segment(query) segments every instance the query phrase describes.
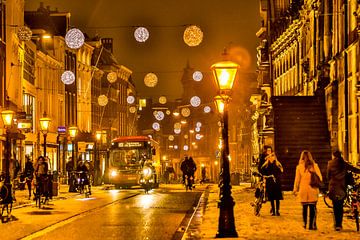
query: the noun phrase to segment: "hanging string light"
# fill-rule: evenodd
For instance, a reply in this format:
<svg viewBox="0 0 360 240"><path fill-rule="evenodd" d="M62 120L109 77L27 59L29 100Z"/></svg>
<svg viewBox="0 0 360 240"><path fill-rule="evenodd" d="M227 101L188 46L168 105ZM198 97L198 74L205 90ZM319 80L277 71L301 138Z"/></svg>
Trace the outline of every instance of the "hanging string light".
<svg viewBox="0 0 360 240"><path fill-rule="evenodd" d="M127 98L127 103L129 104L133 104L135 101L135 97L133 95L129 95Z"/></svg>
<svg viewBox="0 0 360 240"><path fill-rule="evenodd" d="M191 112L190 113L190 109L186 107L184 108L182 108L181 111L181 115L184 117L189 117Z"/></svg>
<svg viewBox="0 0 360 240"><path fill-rule="evenodd" d="M23 26L19 27L17 31L17 35L20 41L30 41L32 36L32 32L30 28L26 26Z"/></svg>
<svg viewBox="0 0 360 240"><path fill-rule="evenodd" d="M193 74L193 80L198 82L202 80L203 79L203 75L202 72L198 71L195 71Z"/></svg>
<svg viewBox="0 0 360 240"><path fill-rule="evenodd" d="M197 96L193 96L190 100L190 102L191 106L196 107L198 107L201 103L201 99Z"/></svg>
<svg viewBox="0 0 360 240"><path fill-rule="evenodd" d="M158 81L158 77L153 73L148 73L144 78L144 82L147 87L155 87L157 85Z"/></svg>
<svg viewBox="0 0 360 240"><path fill-rule="evenodd" d="M160 129L160 124L158 122L154 122L152 125L152 127L154 130L159 131Z"/></svg>
<svg viewBox="0 0 360 240"><path fill-rule="evenodd" d="M72 28L66 33L65 37L65 41L67 46L72 49L78 49L82 47L85 41L85 39L84 35L80 30L76 28Z"/></svg>
<svg viewBox="0 0 360 240"><path fill-rule="evenodd" d="M205 106L204 109L204 113L210 113L211 109L211 107L209 106Z"/></svg>
<svg viewBox="0 0 360 240"><path fill-rule="evenodd" d="M134 36L136 40L136 41L141 42L146 42L149 37L149 31L144 27L138 27L134 32Z"/></svg>
<svg viewBox="0 0 360 240"><path fill-rule="evenodd" d="M65 71L61 76L61 80L64 84L69 85L74 83L75 79L75 74L71 71Z"/></svg>
<svg viewBox="0 0 360 240"><path fill-rule="evenodd" d="M160 96L159 99L159 103L162 104L166 104L167 100L168 99L164 96Z"/></svg>
<svg viewBox="0 0 360 240"><path fill-rule="evenodd" d="M107 80L111 83L113 83L117 81L117 73L115 72L111 72L107 74Z"/></svg>
<svg viewBox="0 0 360 240"><path fill-rule="evenodd" d="M197 46L202 42L203 38L203 33L199 26L193 25L191 25L185 29L183 36L184 41L188 46L192 47Z"/></svg>
<svg viewBox="0 0 360 240"><path fill-rule="evenodd" d="M101 106L106 106L108 103L108 97L105 95L100 95L98 98L98 104Z"/></svg>

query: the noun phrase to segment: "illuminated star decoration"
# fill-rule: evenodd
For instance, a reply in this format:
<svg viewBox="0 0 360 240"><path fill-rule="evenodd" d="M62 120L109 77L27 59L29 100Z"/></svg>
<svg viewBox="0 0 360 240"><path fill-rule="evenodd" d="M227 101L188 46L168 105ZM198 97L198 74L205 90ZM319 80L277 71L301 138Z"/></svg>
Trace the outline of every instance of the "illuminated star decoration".
<svg viewBox="0 0 360 240"><path fill-rule="evenodd" d="M210 113L211 109L211 107L209 106L205 106L204 109L204 113Z"/></svg>
<svg viewBox="0 0 360 240"><path fill-rule="evenodd" d="M201 103L201 99L197 96L193 96L190 100L190 102L191 106L196 107L198 107Z"/></svg>
<svg viewBox="0 0 360 240"><path fill-rule="evenodd" d="M108 97L105 95L100 95L98 98L98 104L101 106L106 106L108 103Z"/></svg>
<svg viewBox="0 0 360 240"><path fill-rule="evenodd" d="M183 117L187 117L190 116L190 109L186 107L181 109L181 114Z"/></svg>
<svg viewBox="0 0 360 240"><path fill-rule="evenodd" d="M148 73L144 78L144 82L147 87L155 87L157 85L158 81L158 77L153 73Z"/></svg>
<svg viewBox="0 0 360 240"><path fill-rule="evenodd" d="M78 49L82 47L84 43L85 39L84 35L80 30L76 28L72 28L66 33L65 40L67 46L72 49Z"/></svg>
<svg viewBox="0 0 360 240"><path fill-rule="evenodd" d="M17 31L17 35L20 41L30 41L32 36L32 33L31 29L26 26L21 26L23 27L19 27Z"/></svg>
<svg viewBox="0 0 360 240"><path fill-rule="evenodd" d="M65 71L61 76L61 80L64 84L69 85L73 83L74 83L75 79L75 74L71 71Z"/></svg>
<svg viewBox="0 0 360 240"><path fill-rule="evenodd" d="M115 72L111 72L107 74L107 80L111 83L112 83L116 82L117 78L117 73Z"/></svg>
<svg viewBox="0 0 360 240"><path fill-rule="evenodd" d="M156 119L160 121L164 119L164 113L161 111L157 111L156 115L155 116Z"/></svg>
<svg viewBox="0 0 360 240"><path fill-rule="evenodd" d="M203 78L203 74L199 71L195 71L193 74L193 80L198 82L202 80Z"/></svg>
<svg viewBox="0 0 360 240"><path fill-rule="evenodd" d="M138 27L134 32L134 36L136 40L136 41L141 42L145 42L149 37L149 31L144 27Z"/></svg>
<svg viewBox="0 0 360 240"><path fill-rule="evenodd" d="M198 26L192 25L186 28L183 35L184 42L189 46L192 47L197 46L202 42L203 38L203 33L201 29Z"/></svg>
<svg viewBox="0 0 360 240"><path fill-rule="evenodd" d="M135 97L131 95L130 94L127 98L127 103L129 104L133 104L135 101Z"/></svg>

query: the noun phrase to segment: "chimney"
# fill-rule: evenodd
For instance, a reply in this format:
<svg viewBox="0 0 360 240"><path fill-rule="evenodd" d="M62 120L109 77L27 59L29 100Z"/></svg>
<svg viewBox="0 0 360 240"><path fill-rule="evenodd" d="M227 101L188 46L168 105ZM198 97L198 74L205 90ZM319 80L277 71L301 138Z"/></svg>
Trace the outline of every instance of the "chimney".
<svg viewBox="0 0 360 240"><path fill-rule="evenodd" d="M101 42L104 48L108 50L112 53L113 53L113 38L103 38L102 37Z"/></svg>

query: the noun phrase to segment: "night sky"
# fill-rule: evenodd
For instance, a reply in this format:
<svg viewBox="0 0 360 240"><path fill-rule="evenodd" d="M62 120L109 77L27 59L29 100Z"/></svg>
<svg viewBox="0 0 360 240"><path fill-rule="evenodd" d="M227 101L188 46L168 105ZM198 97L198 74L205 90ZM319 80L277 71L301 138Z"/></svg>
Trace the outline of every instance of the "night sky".
<svg viewBox="0 0 360 240"><path fill-rule="evenodd" d="M127 67L133 71L133 79L137 89L142 97L156 97L164 95L171 99L181 97L182 89L180 82L182 72L188 61L191 67L206 74L213 63L221 60L221 53L225 47L236 49L244 72L255 72L256 66L256 48L258 41L255 35L260 26L258 0L252 0L147 0L134 0L128 1L114 0L28 0L25 7L26 10L36 10L43 1L45 6L49 5L53 11L56 7L61 12L71 12L71 25L84 31L91 37L97 34L102 37L110 37L114 39L114 53L119 63ZM199 25L204 33L204 41L198 47L188 47L183 40L184 25ZM133 33L137 26L146 26L150 33L149 39L144 43L139 43L135 41ZM144 85L143 78L148 72L154 72L159 78L159 84L154 88L149 88Z"/></svg>

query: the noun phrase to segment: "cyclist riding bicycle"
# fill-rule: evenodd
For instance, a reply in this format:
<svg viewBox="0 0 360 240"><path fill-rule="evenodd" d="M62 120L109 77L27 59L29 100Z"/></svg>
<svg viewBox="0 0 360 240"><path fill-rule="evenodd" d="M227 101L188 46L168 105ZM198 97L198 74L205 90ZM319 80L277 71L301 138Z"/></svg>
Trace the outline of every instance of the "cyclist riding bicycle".
<svg viewBox="0 0 360 240"><path fill-rule="evenodd" d="M194 174L197 168L196 169L196 164L192 157L185 156L184 160L182 162L180 167L182 172L183 172L183 182L185 185L185 179L186 175L189 179L194 179Z"/></svg>
<svg viewBox="0 0 360 240"><path fill-rule="evenodd" d="M79 162L77 166L76 171L80 173L80 177L82 182L83 180L83 185L88 185L89 189L89 194L91 194L91 186L89 178L89 170L85 163L86 162L80 161Z"/></svg>

